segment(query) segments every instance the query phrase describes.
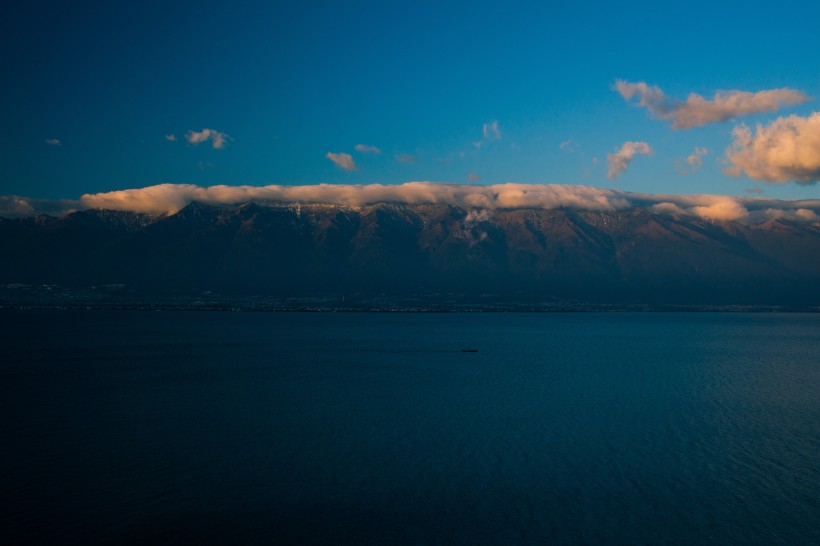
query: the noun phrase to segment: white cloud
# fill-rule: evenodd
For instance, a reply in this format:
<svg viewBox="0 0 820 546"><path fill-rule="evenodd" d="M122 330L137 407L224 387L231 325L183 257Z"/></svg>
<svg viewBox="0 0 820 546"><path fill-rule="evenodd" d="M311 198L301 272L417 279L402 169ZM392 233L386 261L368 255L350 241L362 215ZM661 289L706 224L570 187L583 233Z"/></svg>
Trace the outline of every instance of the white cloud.
<svg viewBox="0 0 820 546"><path fill-rule="evenodd" d="M54 146L61 146L62 144L60 140L55 138L49 138L44 141L47 145Z"/></svg>
<svg viewBox="0 0 820 546"><path fill-rule="evenodd" d="M412 155L408 154L401 153L395 155L395 158L398 162L403 163L415 163L416 161L416 157Z"/></svg>
<svg viewBox="0 0 820 546"><path fill-rule="evenodd" d="M724 172L732 176L739 176L743 174L753 179L782 184L792 181L802 184L810 184L820 180L820 112L815 112L807 117L791 116L778 118L767 126L757 125L754 134L745 124L734 128L732 145L726 152L726 159L729 165Z"/></svg>
<svg viewBox="0 0 820 546"><path fill-rule="evenodd" d="M491 121L493 122L484 123L483 128L483 137L484 141L491 142L499 140L503 137L499 129L499 125L497 120Z"/></svg>
<svg viewBox="0 0 820 546"><path fill-rule="evenodd" d="M563 151L570 152L574 152L578 150L579 146L576 142L571 139L569 139L560 143L559 148Z"/></svg>
<svg viewBox="0 0 820 546"><path fill-rule="evenodd" d="M608 154L607 158L609 166L607 175L609 179L613 180L626 170L633 159L637 155L652 155L652 149L648 143L640 141L636 142L629 141L624 143L618 151L613 154Z"/></svg>
<svg viewBox="0 0 820 546"><path fill-rule="evenodd" d="M501 140L502 136L501 132L499 128L499 124L497 120L490 122L484 123L482 129L482 140L473 142L474 148L480 149L484 144Z"/></svg>
<svg viewBox="0 0 820 546"><path fill-rule="evenodd" d="M658 86L649 86L644 82L632 83L617 79L613 87L628 101L637 97L639 106L647 108L654 117L670 122L673 129L686 129L724 121L750 114L775 111L787 106L806 102L810 99L800 91L784 88L752 92L734 90L717 92L711 100L695 93L690 93L685 102L668 97Z"/></svg>
<svg viewBox="0 0 820 546"><path fill-rule="evenodd" d="M339 167L344 170L350 171L354 171L358 169L351 155L346 153L338 153L328 152L325 156Z"/></svg>
<svg viewBox="0 0 820 546"><path fill-rule="evenodd" d="M230 138L229 135L213 129L205 128L198 132L190 130L186 133L185 137L188 142L195 145L210 140L213 149L222 149Z"/></svg>
<svg viewBox="0 0 820 546"><path fill-rule="evenodd" d="M355 151L366 154L372 153L375 154L381 154L382 152L378 147L370 145L361 144L357 144L354 148Z"/></svg>
<svg viewBox="0 0 820 546"><path fill-rule="evenodd" d="M475 172L471 172L467 174L468 181L478 181L480 180L480 176L476 173Z"/></svg>
<svg viewBox="0 0 820 546"><path fill-rule="evenodd" d="M169 141L173 142L177 141L177 138L175 134L166 134L165 137L166 140Z"/></svg>

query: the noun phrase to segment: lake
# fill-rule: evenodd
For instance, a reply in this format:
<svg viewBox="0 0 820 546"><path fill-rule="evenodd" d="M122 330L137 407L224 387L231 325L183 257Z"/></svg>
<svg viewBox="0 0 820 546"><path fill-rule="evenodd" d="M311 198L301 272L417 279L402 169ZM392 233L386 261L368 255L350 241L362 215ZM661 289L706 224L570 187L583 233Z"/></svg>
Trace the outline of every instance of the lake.
<svg viewBox="0 0 820 546"><path fill-rule="evenodd" d="M0 515L0 543L36 543L603 544L820 544L820 315L747 313L306 313L87 311L0 311L2 354L0 371L0 486L6 506Z"/></svg>

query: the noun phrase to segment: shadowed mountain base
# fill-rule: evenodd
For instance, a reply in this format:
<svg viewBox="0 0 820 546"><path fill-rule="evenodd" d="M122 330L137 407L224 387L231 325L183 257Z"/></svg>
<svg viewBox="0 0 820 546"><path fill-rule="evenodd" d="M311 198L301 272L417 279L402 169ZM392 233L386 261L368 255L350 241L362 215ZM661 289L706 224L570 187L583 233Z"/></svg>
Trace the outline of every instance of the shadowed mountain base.
<svg viewBox="0 0 820 546"><path fill-rule="evenodd" d="M16 220L0 219L0 283L50 284L73 288L118 284L146 297L171 291L213 292L235 296L308 297L331 294L382 294L395 297L456 293L465 301L492 297L520 302L567 299L600 304L820 305L820 224L779 220L753 225L658 214L641 209L617 212L596 212L561 209L465 209L449 205L414 205L382 203L360 207L329 205L261 204L219 207L193 203L173 215L158 218L134 213L99 210L77 212L58 218L43 216Z"/></svg>

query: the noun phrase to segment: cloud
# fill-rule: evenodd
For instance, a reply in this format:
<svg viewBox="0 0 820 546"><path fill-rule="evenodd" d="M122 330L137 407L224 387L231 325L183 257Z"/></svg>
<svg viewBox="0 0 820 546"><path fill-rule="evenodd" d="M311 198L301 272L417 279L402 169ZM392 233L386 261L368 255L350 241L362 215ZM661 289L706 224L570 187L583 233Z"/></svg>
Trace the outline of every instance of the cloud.
<svg viewBox="0 0 820 546"><path fill-rule="evenodd" d="M166 140L169 141L173 142L177 141L177 138L175 134L166 134L165 137Z"/></svg>
<svg viewBox="0 0 820 546"><path fill-rule="evenodd" d="M210 140L213 149L222 149L230 138L229 135L213 129L205 128L198 132L190 130L186 133L185 137L188 142L195 145Z"/></svg>
<svg viewBox="0 0 820 546"><path fill-rule="evenodd" d="M613 180L626 170L633 159L637 155L652 155L652 149L648 143L639 141L635 142L629 141L624 143L618 151L613 154L608 154L607 158L609 166L607 175L609 179Z"/></svg>
<svg viewBox="0 0 820 546"><path fill-rule="evenodd" d="M680 175L685 176L697 172L702 166L703 162L702 158L710 152L704 147L698 147L696 146L691 154L683 161L676 161L676 167Z"/></svg>
<svg viewBox="0 0 820 546"><path fill-rule="evenodd" d="M752 92L734 90L717 92L711 100L692 92L685 101L669 98L658 86L649 86L644 82L632 83L617 79L613 87L628 101L637 98L639 106L647 108L655 118L671 122L672 129L686 129L724 121L751 114L776 111L786 106L804 103L811 100L800 91L784 88Z"/></svg>
<svg viewBox="0 0 820 546"><path fill-rule="evenodd" d="M571 139L569 139L560 143L559 148L563 151L570 152L574 152L578 150L579 146L576 142Z"/></svg>
<svg viewBox="0 0 820 546"><path fill-rule="evenodd" d="M748 188L744 190L745 193L750 194L758 194L758 195L763 193L763 189L759 187L755 186L755 187Z"/></svg>
<svg viewBox="0 0 820 546"><path fill-rule="evenodd" d="M326 157L342 169L348 171L354 171L358 169L351 155L346 153L339 153L327 152Z"/></svg>
<svg viewBox="0 0 820 546"><path fill-rule="evenodd" d="M382 152L378 147L370 145L361 144L357 144L354 148L355 151L366 154L371 154L369 153L377 154L381 154Z"/></svg>
<svg viewBox="0 0 820 546"><path fill-rule="evenodd" d="M737 221L753 224L775 219L785 219L807 222L820 222L820 199L798 200L782 200L746 196L647 194L579 185L537 184L519 184L511 183L485 186L477 184L450 184L426 182L410 182L398 185L370 184L366 185L238 186L221 185L205 187L188 184L162 184L148 187L82 195L79 200L49 200L12 196L0 196L0 216L9 217L31 216L42 213L58 216L75 210L96 209L122 210L158 215L174 213L193 201L216 205L238 205L251 202L319 203L356 207L379 202L395 202L411 204L449 204L469 210L524 208L551 209L563 208L581 210L610 212L643 209L658 214L676 215L700 218L707 221Z"/></svg>
<svg viewBox="0 0 820 546"><path fill-rule="evenodd" d="M806 118L793 115L776 119L767 126L757 125L754 134L746 125L740 125L733 130L733 141L730 148L726 151L726 161L730 164L724 171L731 176L745 175L752 179L781 184L793 181L799 184L811 184L820 180L820 112L815 112Z"/></svg>
<svg viewBox="0 0 820 546"><path fill-rule="evenodd" d="M0 196L0 217L5 217L10 218L35 216L39 214L46 214L54 216L59 216L82 209L89 208L77 200L71 200L57 199L53 200L22 197L13 195L7 196Z"/></svg>
<svg viewBox="0 0 820 546"><path fill-rule="evenodd" d="M494 121L483 124L483 137L484 141L491 142L499 140L503 137L499 129L499 125L497 120Z"/></svg>
<svg viewBox="0 0 820 546"><path fill-rule="evenodd" d="M694 170L698 170L702 165L702 157L708 154L708 150L704 147L695 147L693 153L688 156L686 161Z"/></svg>
<svg viewBox="0 0 820 546"><path fill-rule="evenodd" d="M473 142L474 148L480 149L485 143L494 142L500 140L502 136L499 126L498 121L494 119L494 121L483 124L482 133L482 140Z"/></svg>
<svg viewBox="0 0 820 546"><path fill-rule="evenodd" d="M395 155L395 158L398 162L403 163L415 163L416 161L416 157L412 155L408 154L401 153Z"/></svg>
<svg viewBox="0 0 820 546"><path fill-rule="evenodd" d="M60 140L55 138L49 138L44 141L47 145L54 146L61 146L62 144Z"/></svg>
<svg viewBox="0 0 820 546"><path fill-rule="evenodd" d="M468 181L478 181L480 180L480 176L476 173L475 172L471 172L467 174Z"/></svg>

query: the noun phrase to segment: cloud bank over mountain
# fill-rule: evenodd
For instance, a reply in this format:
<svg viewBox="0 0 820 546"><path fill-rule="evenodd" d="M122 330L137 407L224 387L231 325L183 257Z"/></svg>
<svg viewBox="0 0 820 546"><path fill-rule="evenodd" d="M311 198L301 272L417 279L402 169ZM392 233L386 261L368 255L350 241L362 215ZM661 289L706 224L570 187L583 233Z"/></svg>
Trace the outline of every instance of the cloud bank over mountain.
<svg viewBox="0 0 820 546"><path fill-rule="evenodd" d="M251 202L325 203L355 207L380 202L392 202L410 204L448 204L468 209L499 209L522 208L553 209L562 208L597 211L617 211L643 207L659 214L680 214L718 221L722 220L755 223L774 218L786 218L809 221L820 221L820 199L800 200L782 200L748 196L649 194L578 185L508 183L495 185L455 184L428 182L408 182L400 185L371 184L367 185L307 185L231 186L221 185L206 187L189 184L162 184L141 188L86 194L75 200L56 200L34 199L17 196L0 196L0 216L10 217L33 216L39 214L59 215L76 210L97 209L119 210L160 215L175 213L193 201L216 205L236 205Z"/></svg>

